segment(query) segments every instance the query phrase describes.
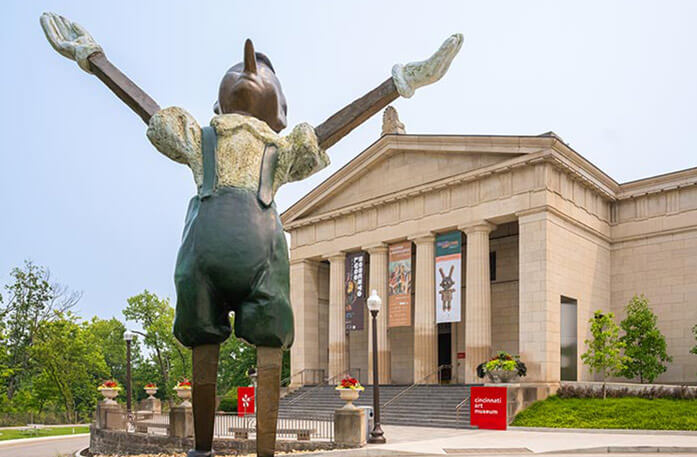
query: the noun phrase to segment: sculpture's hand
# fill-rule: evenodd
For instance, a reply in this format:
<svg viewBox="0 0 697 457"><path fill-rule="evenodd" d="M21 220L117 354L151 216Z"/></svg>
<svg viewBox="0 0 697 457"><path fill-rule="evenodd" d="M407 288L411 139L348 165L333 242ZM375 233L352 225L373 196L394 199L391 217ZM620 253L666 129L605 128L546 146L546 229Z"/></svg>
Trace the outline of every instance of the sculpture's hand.
<svg viewBox="0 0 697 457"><path fill-rule="evenodd" d="M397 64L392 67L392 75L394 83L399 93L402 97L409 98L413 95L416 88L438 81L447 71L453 59L457 54L463 42L463 35L458 33L447 38L435 54L425 61L409 63L405 65Z"/></svg>
<svg viewBox="0 0 697 457"><path fill-rule="evenodd" d="M88 59L89 56L98 52L103 52L102 48L82 26L54 13L42 13L40 20L41 26L49 42L55 50L68 59L75 60L82 69L89 73L92 73Z"/></svg>

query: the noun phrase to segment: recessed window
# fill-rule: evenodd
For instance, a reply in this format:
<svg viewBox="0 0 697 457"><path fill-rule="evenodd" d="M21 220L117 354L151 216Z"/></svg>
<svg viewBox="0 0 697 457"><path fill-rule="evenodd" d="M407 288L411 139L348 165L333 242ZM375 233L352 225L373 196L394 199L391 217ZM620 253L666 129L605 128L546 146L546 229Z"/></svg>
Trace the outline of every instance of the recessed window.
<svg viewBox="0 0 697 457"><path fill-rule="evenodd" d="M496 281L496 252L494 251L495 252L490 252L489 260L490 272L490 281Z"/></svg>

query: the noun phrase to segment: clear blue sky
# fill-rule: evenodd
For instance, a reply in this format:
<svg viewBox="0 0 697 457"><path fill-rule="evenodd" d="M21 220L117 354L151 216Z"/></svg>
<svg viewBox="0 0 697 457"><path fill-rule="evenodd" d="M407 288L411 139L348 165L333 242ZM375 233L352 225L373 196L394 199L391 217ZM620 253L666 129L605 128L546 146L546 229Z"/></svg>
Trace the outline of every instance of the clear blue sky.
<svg viewBox="0 0 697 457"><path fill-rule="evenodd" d="M3 2L3 25L0 29L0 51L3 61L0 83L1 166L0 283L7 281L10 269L28 258L49 267L56 279L85 293L78 309L83 316L120 317L126 298L145 289L174 298L172 274L187 204L195 189L188 169L161 156L145 139L145 124L96 79L53 51L43 36L37 19L44 10L57 12L87 27L111 60L163 106L184 106L203 124L211 117L219 80L226 69L241 59L243 40L249 36L272 59L289 102L289 125L304 121L317 125L332 113L384 80L393 64L424 59L452 32L463 32L466 42L443 81L395 104L409 133L536 134L553 129L577 150L619 182L696 166L694 128L697 124L696 3L665 1L492 2L384 1L319 2L151 1L88 2L43 0ZM280 209L285 209L374 141L380 132L378 115L330 150L332 166L306 181L283 187L277 196Z"/></svg>

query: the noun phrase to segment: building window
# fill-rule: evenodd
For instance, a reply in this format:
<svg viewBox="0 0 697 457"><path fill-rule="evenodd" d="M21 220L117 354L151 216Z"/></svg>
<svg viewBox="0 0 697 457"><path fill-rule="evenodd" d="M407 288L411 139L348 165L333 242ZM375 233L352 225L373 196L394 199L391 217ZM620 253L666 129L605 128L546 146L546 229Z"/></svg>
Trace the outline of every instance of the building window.
<svg viewBox="0 0 697 457"><path fill-rule="evenodd" d="M490 281L496 281L496 252L494 251L495 252L490 252L489 260L490 274Z"/></svg>
<svg viewBox="0 0 697 457"><path fill-rule="evenodd" d="M560 371L561 369L560 378L563 381L578 381L577 367L578 359L578 345L577 318L578 314L577 307L577 300L569 297L561 296L560 331Z"/></svg>

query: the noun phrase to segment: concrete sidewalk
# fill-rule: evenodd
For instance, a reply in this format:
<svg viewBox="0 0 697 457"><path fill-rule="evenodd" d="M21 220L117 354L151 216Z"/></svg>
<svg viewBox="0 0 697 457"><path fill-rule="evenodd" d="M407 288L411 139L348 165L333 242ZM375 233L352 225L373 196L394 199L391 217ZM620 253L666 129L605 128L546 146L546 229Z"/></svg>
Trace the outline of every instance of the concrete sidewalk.
<svg viewBox="0 0 697 457"><path fill-rule="evenodd" d="M493 453L553 453L588 450L600 453L613 452L676 452L697 454L697 433L681 432L626 431L592 430L585 431L527 430L512 429L505 431L477 430L461 430L383 425L388 444L380 445L369 445L365 450L396 451L400 453L437 454L453 454L482 453L487 450Z"/></svg>

